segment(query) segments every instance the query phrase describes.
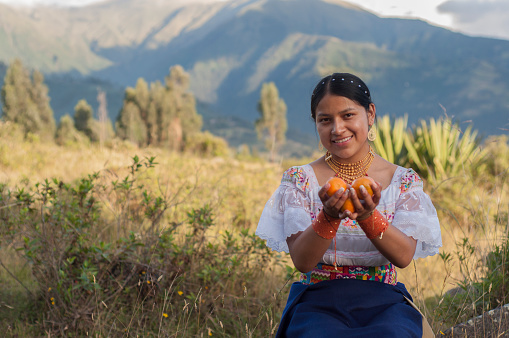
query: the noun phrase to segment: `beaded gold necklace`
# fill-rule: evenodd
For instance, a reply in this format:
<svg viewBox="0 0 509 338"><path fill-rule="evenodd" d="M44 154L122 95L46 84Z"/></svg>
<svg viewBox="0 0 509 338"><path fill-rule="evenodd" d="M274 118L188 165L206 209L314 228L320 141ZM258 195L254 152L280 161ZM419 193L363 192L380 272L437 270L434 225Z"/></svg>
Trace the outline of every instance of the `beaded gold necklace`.
<svg viewBox="0 0 509 338"><path fill-rule="evenodd" d="M326 152L325 159L326 162L329 166L336 174L335 176L342 178L346 183L351 184L356 178L367 175L367 171L372 163L374 159L374 154L373 149L369 145L369 150L365 157L361 160L357 162L353 163L341 163L333 158L329 151Z"/></svg>

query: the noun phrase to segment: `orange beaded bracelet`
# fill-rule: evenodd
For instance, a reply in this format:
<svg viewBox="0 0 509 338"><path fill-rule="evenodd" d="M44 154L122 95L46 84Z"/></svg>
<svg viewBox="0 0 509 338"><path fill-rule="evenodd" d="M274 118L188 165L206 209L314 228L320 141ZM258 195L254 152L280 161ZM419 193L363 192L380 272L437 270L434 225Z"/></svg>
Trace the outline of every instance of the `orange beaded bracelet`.
<svg viewBox="0 0 509 338"><path fill-rule="evenodd" d="M313 230L321 237L325 239L331 239L335 237L336 233L341 222L341 219L335 218L328 216L322 209L313 222L312 225Z"/></svg>
<svg viewBox="0 0 509 338"><path fill-rule="evenodd" d="M375 209L375 211L367 218L363 220L358 221L359 225L365 233L368 239L372 239L377 238L382 239L383 234L387 229L389 225L388 221L379 211Z"/></svg>

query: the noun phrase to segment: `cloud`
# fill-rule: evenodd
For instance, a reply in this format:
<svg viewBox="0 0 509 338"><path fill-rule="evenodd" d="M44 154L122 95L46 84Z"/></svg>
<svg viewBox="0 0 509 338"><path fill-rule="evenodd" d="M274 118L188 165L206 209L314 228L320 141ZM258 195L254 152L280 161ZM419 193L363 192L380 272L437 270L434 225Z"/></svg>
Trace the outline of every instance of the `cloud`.
<svg viewBox="0 0 509 338"><path fill-rule="evenodd" d="M439 13L452 15L453 21L453 26L458 30L468 34L502 38L509 39L509 21L506 14L509 12L509 1L505 0L448 0L437 7Z"/></svg>

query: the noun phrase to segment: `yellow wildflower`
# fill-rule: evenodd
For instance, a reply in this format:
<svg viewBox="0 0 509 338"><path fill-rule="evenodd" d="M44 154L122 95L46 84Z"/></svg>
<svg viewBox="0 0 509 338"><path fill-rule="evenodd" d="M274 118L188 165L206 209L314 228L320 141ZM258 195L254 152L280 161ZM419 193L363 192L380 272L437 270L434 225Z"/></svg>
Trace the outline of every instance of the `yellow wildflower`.
<svg viewBox="0 0 509 338"><path fill-rule="evenodd" d="M48 289L48 291L49 293L52 289L50 286Z"/></svg>
<svg viewBox="0 0 509 338"><path fill-rule="evenodd" d="M152 282L148 281L147 280L147 284L150 284Z"/></svg>
<svg viewBox="0 0 509 338"><path fill-rule="evenodd" d="M182 291L178 291L178 295L182 296L183 294L183 292Z"/></svg>
<svg viewBox="0 0 509 338"><path fill-rule="evenodd" d="M167 318L168 316L168 314L167 313L163 313L163 317Z"/></svg>

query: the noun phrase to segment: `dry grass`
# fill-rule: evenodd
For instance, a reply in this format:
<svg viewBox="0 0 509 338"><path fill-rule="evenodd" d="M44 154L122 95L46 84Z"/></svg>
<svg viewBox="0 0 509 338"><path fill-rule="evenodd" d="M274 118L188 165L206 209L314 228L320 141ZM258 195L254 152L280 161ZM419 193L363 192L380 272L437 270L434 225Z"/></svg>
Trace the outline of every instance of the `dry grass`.
<svg viewBox="0 0 509 338"><path fill-rule="evenodd" d="M208 204L215 210L219 210L216 216L216 225L211 236L220 236L223 232L241 229L255 229L264 204L279 184L284 166L257 161L239 161L229 158L202 158L188 154L177 154L158 149L139 149L121 142L114 147L60 147L53 144L29 143L6 140L0 144L0 182L12 186L29 185L47 178L56 177L66 182L71 182L96 171L105 171L112 175L119 175L130 164L133 156L145 157L156 156L157 168L147 178L147 182L168 194L176 194L182 189L190 194L172 211L177 219L183 217L191 208ZM457 287L457 283L467 275L474 280L482 271L482 266L476 265L491 249L503 239L505 228L493 220L495 214L509 211L507 200L508 193L503 177L481 184L473 184L473 180L465 177L461 188L445 184L434 190L428 189L439 211L444 247L439 251L442 255L417 260L407 268L399 271L399 280L405 284L419 307L426 313L435 331L446 330L447 324L434 320L434 308L446 292ZM260 285L261 290L250 290L250 292L269 292L273 294L282 290L284 298L286 290L281 278L285 273L281 267L267 274L272 277ZM8 249L2 249L2 261L10 271L14 271L24 283L31 283L26 271L25 264L10 254ZM20 295L18 283L12 280L6 270L0 267L0 288L6 290L3 295L9 294L12 303ZM463 265L458 260L459 245L465 237L474 247L474 253L467 257ZM0 301L0 316L6 316L11 305L4 301ZM458 208L450 209L450 198L459 195L464 198L456 203ZM303 164L296 160L288 160L283 165ZM450 260L442 259L449 253ZM471 267L470 271L465 271L465 266Z"/></svg>

